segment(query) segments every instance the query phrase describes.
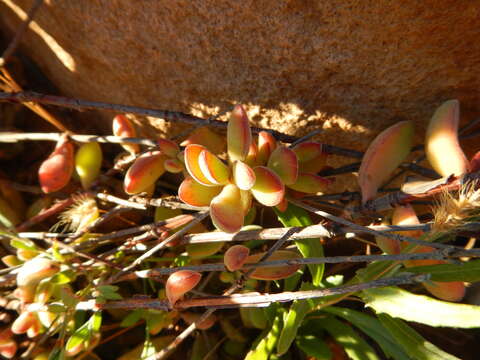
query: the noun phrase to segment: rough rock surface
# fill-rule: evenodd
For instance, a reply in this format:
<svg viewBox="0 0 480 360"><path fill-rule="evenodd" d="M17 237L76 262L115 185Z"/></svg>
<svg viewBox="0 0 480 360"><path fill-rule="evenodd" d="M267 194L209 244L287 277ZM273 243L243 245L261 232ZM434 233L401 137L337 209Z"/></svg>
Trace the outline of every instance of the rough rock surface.
<svg viewBox="0 0 480 360"><path fill-rule="evenodd" d="M460 98L465 122L480 112L480 26L480 6L476 1L440 0L415 1L363 0L327 1L301 0L279 1L193 0L149 1L145 0L73 1L45 0L22 44L22 48L43 70L65 96L188 112L205 117L229 111L234 103L245 103L255 124L301 136L320 126L325 130L317 139L363 151L374 135L397 120L411 119L416 122L420 142L426 123L437 105L449 98ZM17 26L33 0L0 0L0 22L10 35ZM150 125L175 132L180 128L169 129L162 120L148 119Z"/></svg>

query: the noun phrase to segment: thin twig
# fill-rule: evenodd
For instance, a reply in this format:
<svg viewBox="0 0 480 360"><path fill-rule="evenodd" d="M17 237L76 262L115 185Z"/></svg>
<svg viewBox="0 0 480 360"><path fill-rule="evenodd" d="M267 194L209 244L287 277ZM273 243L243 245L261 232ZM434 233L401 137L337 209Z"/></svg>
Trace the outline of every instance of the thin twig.
<svg viewBox="0 0 480 360"><path fill-rule="evenodd" d="M424 253L407 253L391 255L367 255L345 256L326 257L304 258L289 259L259 262L254 264L245 264L242 268L242 270L285 266L300 265L325 264L350 263L382 261L398 261L421 260L442 260L460 258L465 256L474 257L480 257L480 249L469 249L467 250L441 251L435 251ZM223 263L214 263L212 264L206 264L166 268L165 267L139 271L125 275L124 277L118 279L117 281L125 281L134 280L138 278L154 278L169 275L175 272L185 270L200 272L217 272L228 271Z"/></svg>
<svg viewBox="0 0 480 360"><path fill-rule="evenodd" d="M115 143L113 144L132 143L142 145L149 147L156 147L157 145L155 141L149 139L126 137L122 137L110 135L103 136L97 135L78 135L72 134L68 137L75 141L82 143L96 142L101 143ZM25 133L3 132L0 135L0 142L5 142L10 143L22 141L52 141L56 142L64 135L61 133Z"/></svg>
<svg viewBox="0 0 480 360"><path fill-rule="evenodd" d="M11 93L0 93L0 101L27 102L33 102L81 110L85 109L110 111L118 113L128 113L164 119L171 122L180 122L195 125L208 125L218 128L226 129L227 123L222 121L216 120L207 121L204 119L188 114L166 110L162 110L110 103L84 100L43 94L32 92L13 92ZM257 133L261 131L266 131L271 133L274 137L283 142L290 143L297 140L297 138L274 130L252 127L252 132Z"/></svg>
<svg viewBox="0 0 480 360"><path fill-rule="evenodd" d="M390 286L401 285L424 282L430 278L430 274L412 274L406 273L393 277L380 279L358 284L341 286L318 290L314 290L290 292L284 292L273 294L261 294L257 292L209 297L187 299L178 301L175 305L175 309L185 309L195 307L206 307L210 310L215 310L216 308L235 307L247 307L268 306L274 302L290 302L290 301L325 297L327 296L358 292L368 289ZM105 303L96 303L94 299L77 303L76 310L82 310L123 309L154 309L168 311L170 307L168 301L164 300L144 298L135 298L126 300L112 301ZM44 309L44 305L36 304L32 304L27 306L28 311L36 311Z"/></svg>
<svg viewBox="0 0 480 360"><path fill-rule="evenodd" d="M35 0L34 2L28 11L25 19L17 30L14 37L5 50L0 58L0 67L4 67L17 48L19 44L21 39L26 31L30 23L43 2L43 0Z"/></svg>
<svg viewBox="0 0 480 360"><path fill-rule="evenodd" d="M408 183L403 186L402 190L388 194L372 200L367 201L366 203L360 206L355 206L347 208L346 211L351 214L352 217L357 217L363 214L372 214L392 209L396 206L431 197L442 193L446 191L455 191L465 184L471 182L477 181L480 177L480 171L471 173L461 176L454 176L446 177L426 182L422 182L418 185Z"/></svg>
<svg viewBox="0 0 480 360"><path fill-rule="evenodd" d="M206 218L209 214L209 212L200 212L194 215L196 217L192 221L180 230L170 236L166 239L155 246L136 259L133 263L126 267L122 269L122 271L116 274L107 281L108 283L116 281L116 279L122 276L129 271L137 266L149 257L153 256L155 253L163 248L169 243L182 236L187 232L194 226Z"/></svg>
<svg viewBox="0 0 480 360"><path fill-rule="evenodd" d="M440 249L449 249L453 248L462 249L452 245L448 245L437 243L420 240L414 238L392 233L377 231L364 226L359 225L342 218L333 215L321 210L319 210L297 200L289 199L290 202L309 211L327 219L343 225L348 226L354 230L359 231L373 235L393 239L404 242L412 243L425 246L428 246Z"/></svg>
<svg viewBox="0 0 480 360"><path fill-rule="evenodd" d="M170 198L148 199L135 196L130 199L124 199L111 195L103 193L95 193L96 197L102 200L120 205L131 208L142 210L146 210L148 206L159 207L166 207L176 209L181 209L195 211L204 211L208 210L208 207L196 207L186 204L175 198L172 199Z"/></svg>
<svg viewBox="0 0 480 360"><path fill-rule="evenodd" d="M317 129L313 131L312 131L306 135L291 143L289 147L293 148L294 147L299 144L308 140L314 136L319 134L324 131L321 129Z"/></svg>

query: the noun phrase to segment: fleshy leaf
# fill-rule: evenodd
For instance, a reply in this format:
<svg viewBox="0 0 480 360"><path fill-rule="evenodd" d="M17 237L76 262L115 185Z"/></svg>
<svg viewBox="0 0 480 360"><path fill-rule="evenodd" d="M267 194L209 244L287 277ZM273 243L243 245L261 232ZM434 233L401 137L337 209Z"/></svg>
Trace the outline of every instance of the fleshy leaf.
<svg viewBox="0 0 480 360"><path fill-rule="evenodd" d="M55 149L49 156L39 167L38 174L40 185L43 192L48 193L57 191L63 188L70 180L74 167L74 148L71 142L69 142L67 138L61 138L57 143Z"/></svg>
<svg viewBox="0 0 480 360"><path fill-rule="evenodd" d="M217 186L213 183L205 176L200 167L199 160L200 155L202 151L207 150L204 146L193 144L194 145L189 145L185 148L184 153L184 161L188 172L195 180L203 185L208 186Z"/></svg>
<svg viewBox="0 0 480 360"><path fill-rule="evenodd" d="M239 160L245 160L250 148L250 146L252 139L248 116L247 115L242 105L236 105L233 110L228 124L227 133L227 142L229 159L232 161Z"/></svg>
<svg viewBox="0 0 480 360"><path fill-rule="evenodd" d="M250 249L243 245L235 245L228 248L224 255L224 263L226 267L229 271L235 271L241 269L247 259L249 255Z"/></svg>
<svg viewBox="0 0 480 360"><path fill-rule="evenodd" d="M188 270L181 270L171 274L168 279L165 286L166 294L169 301L172 306L186 293L192 289L197 285L201 278L201 274L200 273Z"/></svg>
<svg viewBox="0 0 480 360"><path fill-rule="evenodd" d="M240 189L240 197L242 208L244 212L244 216L245 215L250 211L252 203L252 195L250 191Z"/></svg>
<svg viewBox="0 0 480 360"><path fill-rule="evenodd" d="M299 171L307 173L316 173L320 171L325 165L327 154L322 151L322 144L315 142L302 142L291 149L296 153L299 164Z"/></svg>
<svg viewBox="0 0 480 360"><path fill-rule="evenodd" d="M189 256L193 259L199 259L207 257L213 255L219 251L223 246L225 242L212 242L208 243L202 243L186 244L186 250Z"/></svg>
<svg viewBox="0 0 480 360"><path fill-rule="evenodd" d="M164 166L166 171L173 173L178 173L182 171L183 170L183 166L182 162L177 159L169 159L171 158L164 160Z"/></svg>
<svg viewBox="0 0 480 360"><path fill-rule="evenodd" d="M252 188L254 184L256 179L254 171L246 164L241 161L235 161L233 165L233 176L235 183L240 189L244 190L248 190Z"/></svg>
<svg viewBox="0 0 480 360"><path fill-rule="evenodd" d="M231 233L239 231L243 225L244 217L244 213L240 190L238 187L232 184L225 185L221 192L211 201L210 208L210 213L213 224L220 230Z"/></svg>
<svg viewBox="0 0 480 360"><path fill-rule="evenodd" d="M311 173L299 173L297 179L297 180L294 184L288 185L289 188L299 192L314 194L320 192L324 192L329 184L331 183L331 180L322 177Z"/></svg>
<svg viewBox="0 0 480 360"><path fill-rule="evenodd" d="M220 193L223 187L217 186L214 187L210 186L205 186L199 183L191 178L186 178L181 184L178 191L179 198L184 202L190 205L200 207L209 206L212 199Z"/></svg>
<svg viewBox="0 0 480 360"><path fill-rule="evenodd" d="M250 276L251 278L261 280L278 280L286 278L294 274L300 267L300 265L282 265L284 266L273 267L257 268ZM277 250L265 261L283 260L292 259L296 259L300 257L298 253L292 251L286 250ZM259 254L250 255L247 259L245 263L248 264L253 264L258 262L266 253L257 253Z"/></svg>
<svg viewBox="0 0 480 360"><path fill-rule="evenodd" d="M203 145L209 150L215 154L219 154L225 151L226 143L223 137L212 131L208 127L204 126L196 129L191 133L189 137L180 144L182 146L187 146L193 144Z"/></svg>
<svg viewBox="0 0 480 360"><path fill-rule="evenodd" d="M258 135L258 151L257 160L259 165L265 165L267 162L271 154L275 149L277 145L275 138L270 133L265 131L261 131Z"/></svg>
<svg viewBox="0 0 480 360"><path fill-rule="evenodd" d="M382 132L372 141L364 155L361 164L358 174L358 180L361 190L363 203L374 198L379 187L390 177L393 172L407 156L410 152L413 142L414 130L413 123L409 121L402 121L388 128Z"/></svg>
<svg viewBox="0 0 480 360"><path fill-rule="evenodd" d="M130 120L124 114L120 114L115 116L112 123L113 133L115 136L124 137L136 137L136 132L134 127ZM124 143L120 145L129 152L134 154L139 152L140 148L138 144L130 143Z"/></svg>
<svg viewBox="0 0 480 360"><path fill-rule="evenodd" d="M90 142L82 145L78 150L75 156L75 168L84 189L88 189L92 183L99 175L102 163L102 152L101 148L99 144L95 142Z"/></svg>
<svg viewBox="0 0 480 360"><path fill-rule="evenodd" d="M298 174L298 163L296 154L290 149L286 147L282 146L278 146L273 152L270 156L268 163L268 167L274 171L281 179L285 185L290 185L296 182Z"/></svg>
<svg viewBox="0 0 480 360"><path fill-rule="evenodd" d="M146 153L145 153L138 157L126 173L124 181L124 189L127 194L137 194L146 190L150 186L163 174L165 170L164 166L165 156L158 151L151 151Z"/></svg>
<svg viewBox="0 0 480 360"><path fill-rule="evenodd" d="M457 176L461 175L467 172L470 165L463 151L460 146L458 136L459 112L459 104L458 100L450 100L445 102L436 110L429 123L426 134L425 143L425 151L428 161L432 166L440 175L445 177L453 174Z"/></svg>
<svg viewBox="0 0 480 360"><path fill-rule="evenodd" d="M158 147L161 152L166 155L170 157L175 158L180 151L180 149L178 145L173 141L168 139L161 138L157 140Z"/></svg>
<svg viewBox="0 0 480 360"><path fill-rule="evenodd" d="M260 162L258 160L258 149L256 144L252 141L250 145L249 151L244 161L246 164L252 167L260 164Z"/></svg>
<svg viewBox="0 0 480 360"><path fill-rule="evenodd" d="M255 185L250 189L253 195L257 201L266 206L275 206L279 204L283 199L285 194L285 188L281 180L278 175L268 168L263 166L258 166L253 169L256 177Z"/></svg>
<svg viewBox="0 0 480 360"><path fill-rule="evenodd" d="M228 166L223 163L220 159L213 154L207 150L203 150L200 154L198 160L199 165L200 169L207 180L216 185L224 185L228 183L229 179L230 172Z"/></svg>

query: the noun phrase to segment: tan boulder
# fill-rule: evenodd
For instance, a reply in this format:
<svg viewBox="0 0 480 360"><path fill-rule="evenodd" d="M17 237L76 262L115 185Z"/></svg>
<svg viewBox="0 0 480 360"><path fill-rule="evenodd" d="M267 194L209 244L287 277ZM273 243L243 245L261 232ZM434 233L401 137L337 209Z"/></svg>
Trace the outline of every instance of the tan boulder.
<svg viewBox="0 0 480 360"><path fill-rule="evenodd" d="M419 1L359 0L329 1L300 0L278 1L195 0L148 1L144 0L74 1L46 0L22 42L22 49L37 63L64 95L80 98L187 112L204 117L229 112L235 102L245 104L254 124L300 136L320 127L325 131L317 139L340 146L363 150L378 132L399 120L413 120L418 128L418 141L422 140L426 123L436 107L446 99L457 98L461 100L464 122L480 115L480 26L480 5L477 1L435 0ZM0 22L11 36L33 0L0 0ZM175 133L180 127L168 128L162 120L148 119L149 125ZM352 162L341 158L340 163Z"/></svg>

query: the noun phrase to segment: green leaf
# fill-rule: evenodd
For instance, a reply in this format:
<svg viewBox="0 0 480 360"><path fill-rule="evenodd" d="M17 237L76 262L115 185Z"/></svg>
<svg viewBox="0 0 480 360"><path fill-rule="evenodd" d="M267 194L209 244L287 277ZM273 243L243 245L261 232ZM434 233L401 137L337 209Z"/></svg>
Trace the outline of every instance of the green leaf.
<svg viewBox="0 0 480 360"><path fill-rule="evenodd" d="M246 356L244 360L268 360L270 356L273 352L276 344L278 340L282 326L282 319L283 315L282 313L278 313L273 322L272 327L268 330L263 331Z"/></svg>
<svg viewBox="0 0 480 360"><path fill-rule="evenodd" d="M313 335L305 335L301 336L298 336L296 340L296 344L307 356L311 356L319 360L329 360L332 358L332 354L329 348L325 342L320 338Z"/></svg>
<svg viewBox="0 0 480 360"><path fill-rule="evenodd" d="M320 301L317 299L309 299L307 300L295 300L292 304L284 320L284 325L279 338L277 346L277 354L281 355L287 352L291 344L295 340L299 328L302 324L304 319L308 312L312 310ZM312 290L316 287L309 283L303 283L300 290Z"/></svg>
<svg viewBox="0 0 480 360"><path fill-rule="evenodd" d="M86 322L72 334L67 342L66 346L66 350L68 351L74 348L78 345L82 343L88 343L91 337L91 334L89 322Z"/></svg>
<svg viewBox="0 0 480 360"><path fill-rule="evenodd" d="M97 286L97 291L99 292L99 296L102 297L107 300L121 300L122 296L117 293L117 292L119 288L118 286L107 285Z"/></svg>
<svg viewBox="0 0 480 360"><path fill-rule="evenodd" d="M128 314L122 321L120 324L121 327L128 327L132 326L138 322L143 316L144 314L144 310L142 309L136 309Z"/></svg>
<svg viewBox="0 0 480 360"><path fill-rule="evenodd" d="M84 343L87 348L92 337L93 333L99 332L102 320L102 315L100 311L94 312L90 319L77 329L72 335L69 339L66 345L66 350L70 350L74 348L79 344Z"/></svg>
<svg viewBox="0 0 480 360"><path fill-rule="evenodd" d="M386 330L379 320L373 317L357 311L346 308L336 307L331 306L323 309L326 312L341 317L364 332L366 334L377 342L387 356L389 356L397 360L409 360L408 355L403 350L403 349L396 341ZM315 316L317 312L316 312L310 314L311 316Z"/></svg>
<svg viewBox="0 0 480 360"><path fill-rule="evenodd" d="M473 282L480 281L480 260L471 260L471 261L458 264L444 264L425 266L412 267L405 269L406 272L424 274L431 274L430 280L443 282L458 281Z"/></svg>
<svg viewBox="0 0 480 360"><path fill-rule="evenodd" d="M38 250L34 242L28 239L18 238L12 238L10 241L10 245L15 248L18 249L33 251L38 251Z"/></svg>
<svg viewBox="0 0 480 360"><path fill-rule="evenodd" d="M350 358L354 360L378 360L379 358L372 347L351 328L350 326L331 316L321 320L321 325L326 331L330 333L337 343L341 345Z"/></svg>
<svg viewBox="0 0 480 360"><path fill-rule="evenodd" d="M401 320L393 318L386 314L380 314L379 318L382 323L395 340L400 344L411 359L422 360L459 360L458 358L445 352L426 340L413 329Z"/></svg>
<svg viewBox="0 0 480 360"><path fill-rule="evenodd" d="M60 285L69 283L75 280L76 278L76 272L72 270L68 269L60 272L56 274L49 280L51 283L58 284Z"/></svg>
<svg viewBox="0 0 480 360"><path fill-rule="evenodd" d="M476 328L480 327L480 306L461 304L448 302L437 300L427 296L417 295L396 287L387 287L383 288L370 289L364 291L360 294L367 306L371 307L378 313L383 313L409 321L412 321L436 327L440 326L464 328Z"/></svg>
<svg viewBox="0 0 480 360"><path fill-rule="evenodd" d="M89 321L90 328L91 332L99 332L100 330L101 325L102 321L102 312L100 311L96 311L92 316Z"/></svg>
<svg viewBox="0 0 480 360"><path fill-rule="evenodd" d="M47 305L48 307L48 311L53 313L58 314L65 312L67 309L63 304L59 303L51 303Z"/></svg>
<svg viewBox="0 0 480 360"><path fill-rule="evenodd" d="M313 223L307 212L303 209L289 203L287 208L283 213L275 209L278 218L283 225L287 227L300 227L312 225ZM324 257L323 247L319 238L314 239L310 239L296 240L295 243L303 257L307 258L310 257ZM308 267L312 276L312 282L314 286L320 286L324 271L324 264L310 264Z"/></svg>

